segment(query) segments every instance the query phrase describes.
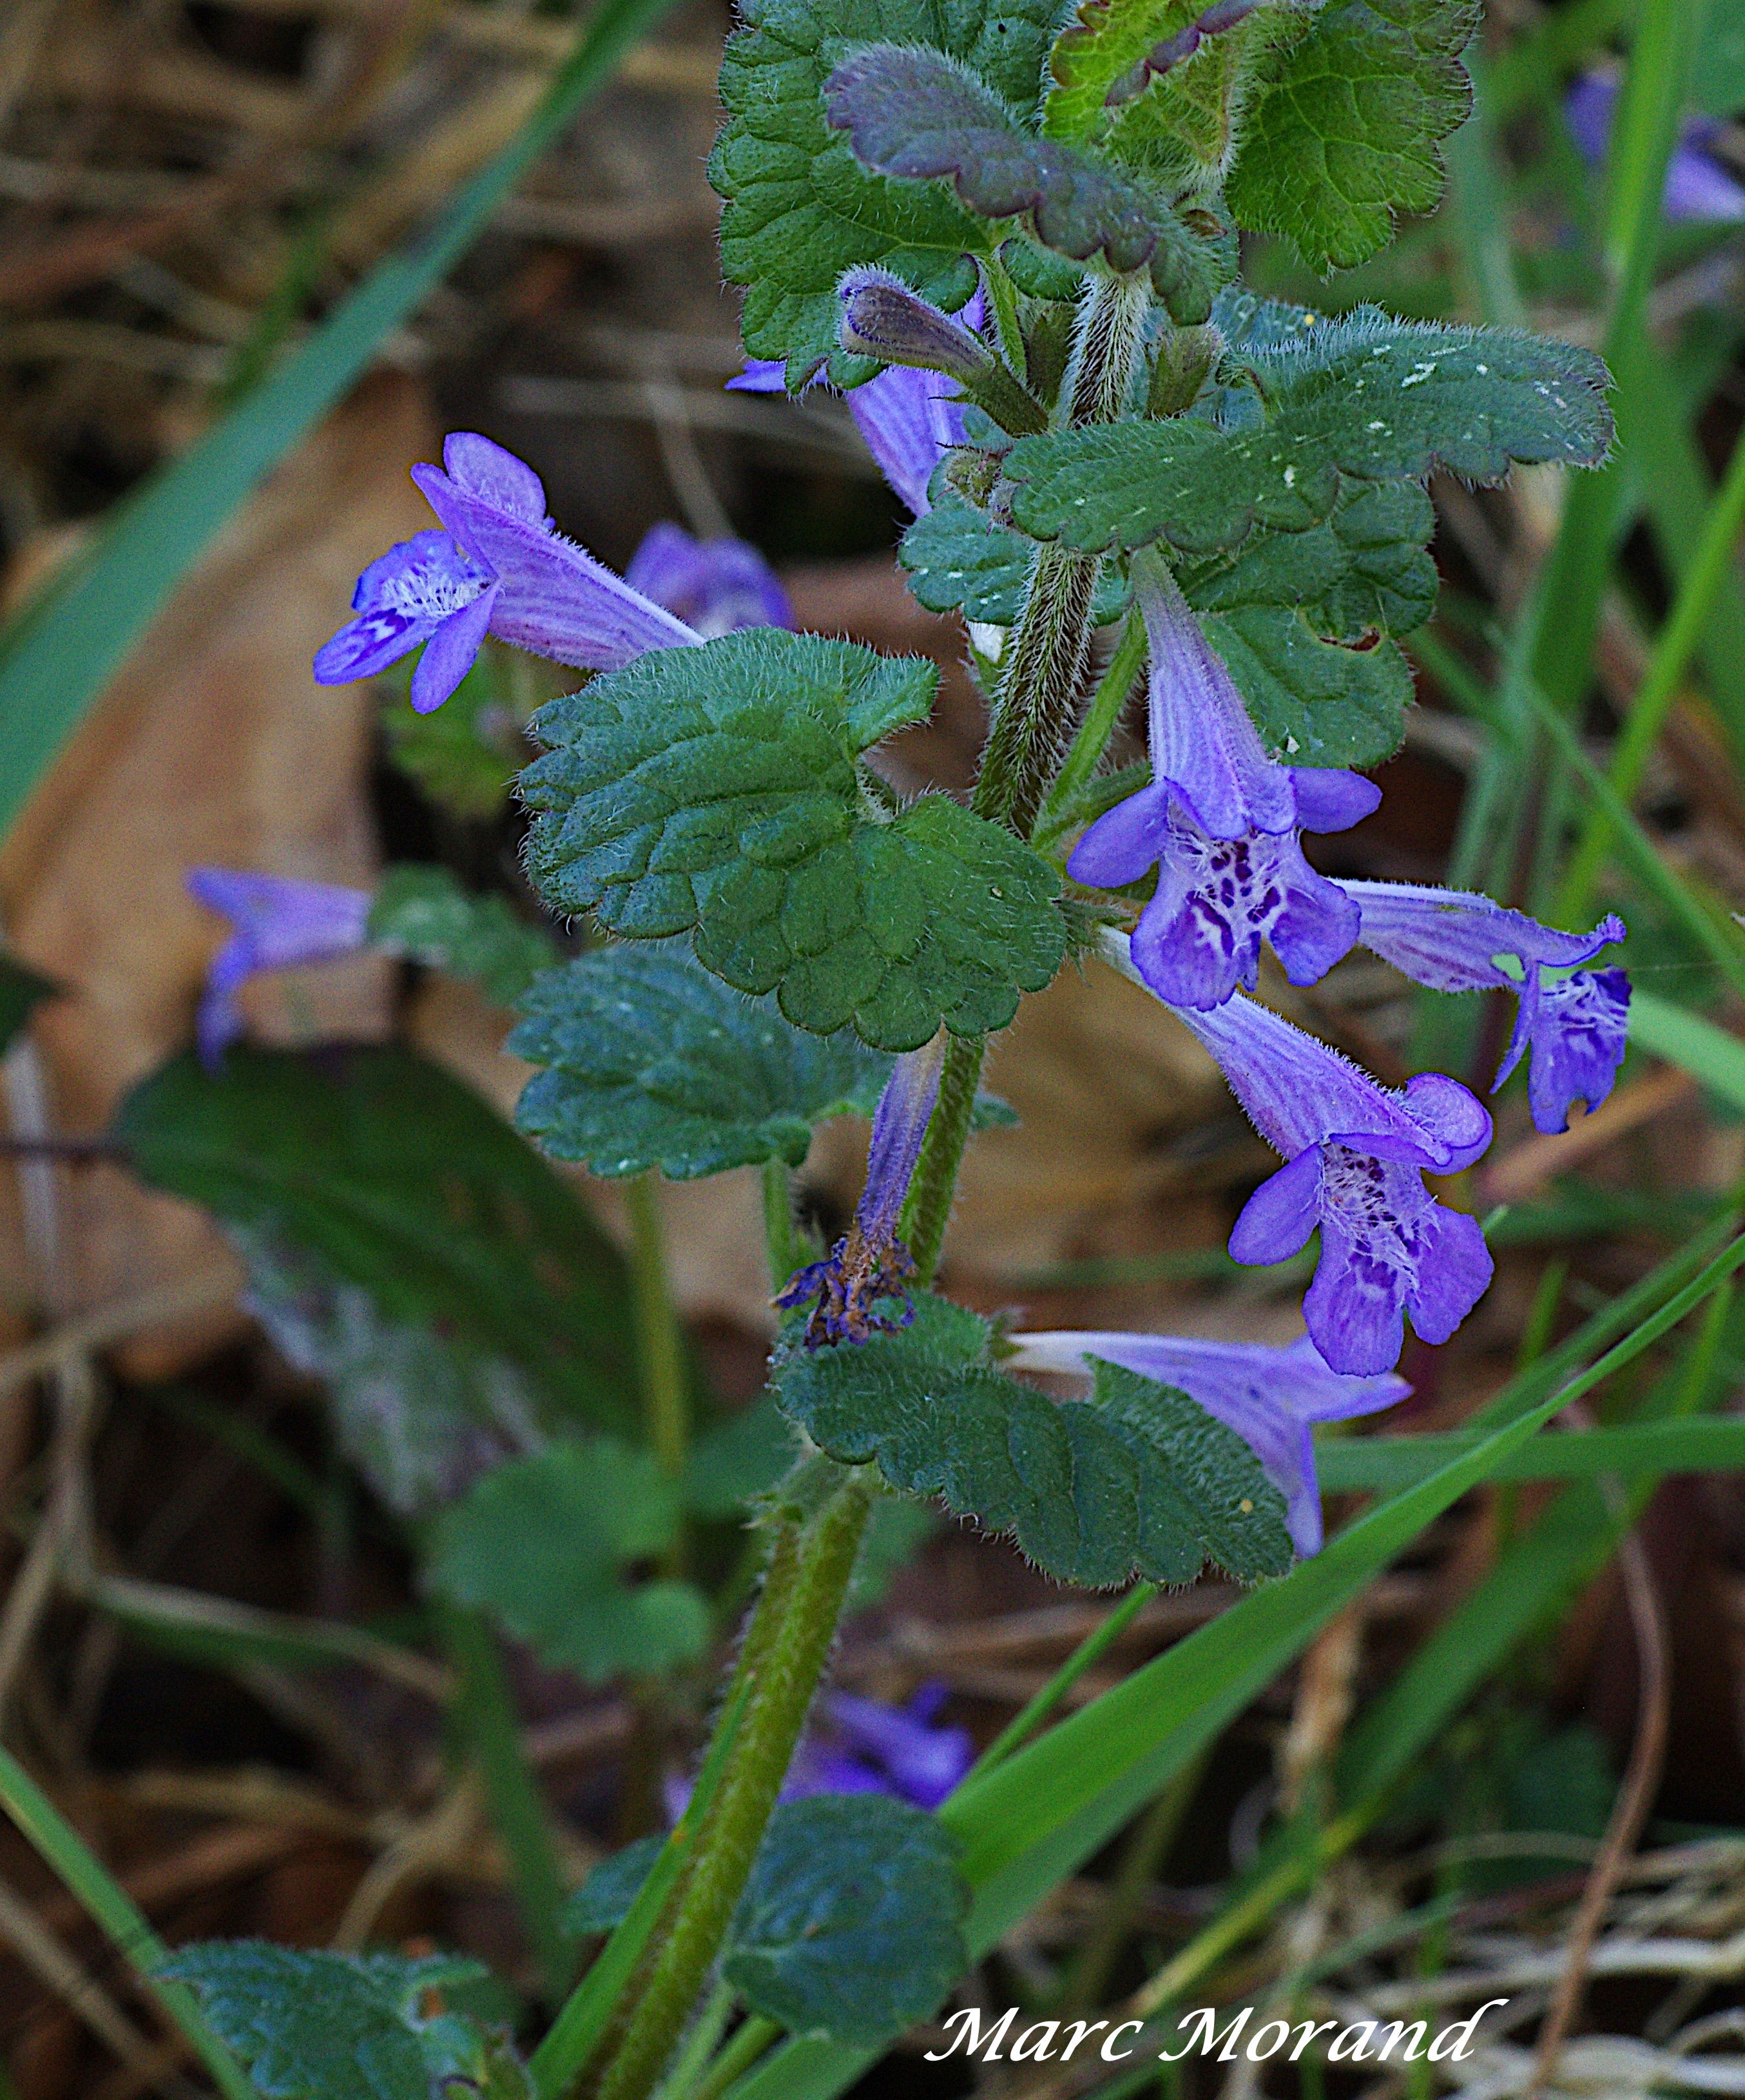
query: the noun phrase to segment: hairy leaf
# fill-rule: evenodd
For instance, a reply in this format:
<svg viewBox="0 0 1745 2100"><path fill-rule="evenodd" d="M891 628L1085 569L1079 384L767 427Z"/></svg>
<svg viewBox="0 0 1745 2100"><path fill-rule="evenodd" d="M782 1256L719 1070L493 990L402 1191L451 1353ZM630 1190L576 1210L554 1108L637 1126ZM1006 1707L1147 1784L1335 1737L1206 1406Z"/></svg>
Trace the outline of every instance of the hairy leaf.
<svg viewBox="0 0 1745 2100"><path fill-rule="evenodd" d="M1478 24L1478 0L1328 0L1305 36L1278 52L1270 78L1252 99L1226 188L1228 201L1243 227L1283 235L1320 271L1362 263L1388 242L1395 212L1427 213L1439 201L1445 178L1438 145L1469 114L1472 89L1459 57Z"/></svg>
<svg viewBox="0 0 1745 2100"><path fill-rule="evenodd" d="M868 360L849 356L838 347L837 280L853 264L877 262L948 310L956 310L976 287L971 254L988 246L987 227L944 191L886 180L862 169L846 139L827 126L819 90L850 44L885 38L937 46L967 64L1019 107L1034 102L1054 11L1050 0L996 0L987 9L958 0L942 7L921 0L749 0L723 57L718 92L728 117L709 164L710 179L727 203L721 225L721 262L729 280L748 287L741 320L746 346L753 355L787 360L789 384L797 386L826 360L837 383L855 384L877 368Z"/></svg>
<svg viewBox="0 0 1745 2100"><path fill-rule="evenodd" d="M899 558L916 599L932 611L961 611L967 620L1009 628L1017 623L1034 549L1022 535L988 521L960 497L946 494L908 527L899 546ZM1107 567L1099 576L1093 611L1094 623L1104 625L1120 618L1131 598L1125 580Z"/></svg>
<svg viewBox="0 0 1745 2100"><path fill-rule="evenodd" d="M934 1817L907 1803L877 1794L825 1794L779 1803L770 1820L723 1944L722 1973L754 2010L799 2034L825 2032L840 2040L869 2044L886 2040L933 2013L969 1962L962 1929L970 1895L957 1866L955 1842ZM574 1934L612 1931L627 1914L662 1847L658 1838L634 1841L594 1868L565 1907L564 1924Z"/></svg>
<svg viewBox="0 0 1745 2100"><path fill-rule="evenodd" d="M831 1035L851 1021L864 1041L881 1049L916 1048L943 1026L966 1035L1006 1026L1022 992L1049 982L1064 950L1053 871L1011 836L939 795L923 797L892 819L865 802L856 757L889 731L926 717L937 679L934 667L818 638L758 629L642 657L537 716L533 730L552 749L523 774L524 795L537 814L528 848L528 867L554 910L595 912L611 930L629 938L691 933L702 965L741 991L776 994L780 1012L798 1028Z"/></svg>
<svg viewBox="0 0 1745 2100"><path fill-rule="evenodd" d="M531 1079L517 1107L517 1126L556 1158L583 1160L597 1175L627 1176L656 1165L671 1179L688 1179L772 1159L802 1164L815 1123L850 1111L870 1114L889 1072L889 1059L864 1047L852 1031L824 1038L794 1029L767 998L753 1002L709 974L689 954L674 948L636 950L615 944L542 975L522 1003L527 1017L509 1039L511 1053L548 1068Z"/></svg>
<svg viewBox="0 0 1745 2100"><path fill-rule="evenodd" d="M902 1801L869 1794L816 1796L780 1805L769 1823L732 1922L722 1973L755 2010L797 2034L823 2032L841 2040L871 2043L886 2040L934 2013L970 1961L962 1928L970 1901L952 1838L934 1817Z"/></svg>
<svg viewBox="0 0 1745 2100"><path fill-rule="evenodd" d="M415 1516L441 1506L503 1459L538 1447L551 1416L520 1369L501 1356L483 1355L431 1327L383 1318L369 1290L342 1279L319 1256L248 1228L232 1227L229 1234L250 1271L246 1304L289 1364L328 1384L337 1439L387 1507L403 1516Z"/></svg>
<svg viewBox="0 0 1745 2100"><path fill-rule="evenodd" d="M458 1604L484 1609L552 1668L568 1668L591 1683L622 1672L659 1673L697 1660L707 1643L709 1614L702 1596L688 1584L664 1578L633 1583L625 1569L669 1550L678 1533L678 1492L651 1454L601 1437L585 1445L566 1440L493 1470L436 1520L426 1574L431 1587Z"/></svg>
<svg viewBox="0 0 1745 2100"><path fill-rule="evenodd" d="M1115 271L1133 271L1148 265L1152 282L1178 322L1203 322L1234 260L1180 218L1166 196L1086 151L1033 135L985 83L939 51L884 42L855 53L825 82L824 101L831 123L849 134L857 159L874 173L891 177L950 179L961 201L982 218L1002 221L1023 215L1040 245L1076 261L1102 254Z"/></svg>
<svg viewBox="0 0 1745 2100"><path fill-rule="evenodd" d="M491 1980L482 1964L464 1957L339 1953L246 1940L198 1943L178 1949L161 1973L195 1989L209 2024L241 2060L264 2100L426 2100L449 2079L473 2080L473 2089L507 2099L530 2090L506 2040L487 2031L463 2008ZM432 1992L448 2010L427 2010Z"/></svg>
<svg viewBox="0 0 1745 2100"><path fill-rule="evenodd" d="M1005 462L1014 522L1026 533L1089 551L1142 546L1160 538L1183 553L1205 554L1239 545L1257 526L1300 532L1330 516L1345 480L1419 479L1441 468L1481 483L1501 478L1512 461L1593 465L1604 457L1612 439L1603 364L1590 353L1561 342L1510 332L1401 322L1367 308L1270 351L1245 353L1272 411L1252 427L1227 431L1195 418L1092 426L1022 439Z"/></svg>
<svg viewBox="0 0 1745 2100"><path fill-rule="evenodd" d="M1179 580L1240 690L1260 732L1275 757L1294 765L1364 767L1378 762L1397 748L1414 686L1410 669L1389 636L1410 632L1434 610L1438 576L1425 548L1435 522L1429 497L1416 483L1347 483L1332 518L1301 533L1257 533L1231 558L1183 567Z"/></svg>
<svg viewBox="0 0 1745 2100"><path fill-rule="evenodd" d="M23 1028L34 1007L53 994L57 988L51 981L0 951L0 1052L3 1052Z"/></svg>
<svg viewBox="0 0 1745 2100"><path fill-rule="evenodd" d="M401 949L416 960L475 982L488 997L502 1005L514 1003L539 973L557 960L557 947L549 933L520 919L504 897L468 892L448 868L406 863L389 870L371 910L368 928L372 940Z"/></svg>
<svg viewBox="0 0 1745 2100"><path fill-rule="evenodd" d="M350 1045L308 1054L233 1048L216 1074L183 1057L144 1081L121 1105L111 1132L144 1180L236 1225L281 1238L320 1255L338 1277L366 1290L382 1319L440 1330L468 1349L515 1363L535 1390L569 1415L616 1427L634 1423L632 1352L623 1261L568 1186L475 1094L440 1069L405 1049Z"/></svg>
<svg viewBox="0 0 1745 2100"><path fill-rule="evenodd" d="M612 1932L622 1923L667 1842L665 1834L657 1833L633 1841L592 1868L564 1905L562 1921L566 1930L577 1936Z"/></svg>
<svg viewBox="0 0 1745 2100"><path fill-rule="evenodd" d="M1011 1533L1027 1555L1056 1578L1093 1588L1123 1584L1135 1573L1171 1583L1193 1580L1208 1555L1244 1580L1283 1570L1292 1562L1282 1501L1245 1443L1181 1393L1100 1365L1094 1400L1055 1404L987 1365L988 1324L946 1300L921 1297L911 1328L855 1347L791 1353L775 1378L780 1405L828 1454L850 1464L875 1462L894 1488L943 1500L991 1533Z"/></svg>

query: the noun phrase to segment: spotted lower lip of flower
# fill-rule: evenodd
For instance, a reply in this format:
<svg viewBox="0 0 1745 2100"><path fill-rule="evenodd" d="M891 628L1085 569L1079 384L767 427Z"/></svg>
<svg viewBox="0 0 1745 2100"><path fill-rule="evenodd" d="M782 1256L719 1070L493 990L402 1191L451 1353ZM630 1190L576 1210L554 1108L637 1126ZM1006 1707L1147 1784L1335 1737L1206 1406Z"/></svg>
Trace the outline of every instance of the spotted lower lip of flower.
<svg viewBox="0 0 1745 2100"><path fill-rule="evenodd" d="M873 1333L896 1331L911 1324L914 1313L907 1287L916 1273L914 1261L897 1234L902 1209L939 1091L947 1039L943 1029L922 1048L899 1055L874 1113L865 1187L848 1230L826 1260L801 1269L772 1301L778 1308L791 1310L816 1299L803 1339L808 1349L842 1342L864 1343Z"/></svg>
<svg viewBox="0 0 1745 2100"><path fill-rule="evenodd" d="M1270 1478L1286 1498L1289 1529L1296 1551L1305 1558L1319 1551L1323 1534L1311 1428L1314 1423L1363 1416L1393 1406L1410 1395L1410 1384L1393 1373L1355 1377L1332 1370L1307 1336L1281 1347L1129 1332L1061 1331L1013 1335L1008 1366L1047 1373L1089 1375L1092 1358L1108 1361L1183 1392L1250 1445Z"/></svg>
<svg viewBox="0 0 1745 2100"><path fill-rule="evenodd" d="M1359 907L1362 942L1415 982L1444 993L1505 988L1518 995L1515 1025L1493 1086L1500 1088L1531 1046L1528 1102L1535 1127L1547 1135L1565 1132L1573 1101L1583 1099L1590 1114L1608 1097L1626 1052L1629 980L1621 969L1585 970L1553 978L1545 973L1591 962L1604 947L1626 938L1622 920L1610 915L1587 935L1548 928L1481 894L1410 885L1349 880L1338 885ZM1522 973L1515 977L1498 965L1498 955L1513 956Z"/></svg>
<svg viewBox="0 0 1745 2100"><path fill-rule="evenodd" d="M1454 1173L1475 1162L1490 1145L1491 1118L1468 1088L1440 1074L1418 1074L1401 1093L1384 1088L1339 1053L1239 994L1214 1011L1172 1008L1213 1057L1259 1132L1288 1162L1251 1196L1232 1232L1229 1251L1239 1263L1266 1265L1290 1259L1321 1229L1320 1258L1303 1307L1310 1335L1327 1362L1336 1371L1363 1376L1388 1370L1398 1356L1407 1311L1421 1339L1435 1343L1448 1339L1489 1284L1492 1263L1477 1221L1434 1200L1422 1185L1421 1172ZM1102 950L1115 966L1142 983L1122 936L1105 934Z"/></svg>
<svg viewBox="0 0 1745 2100"><path fill-rule="evenodd" d="M430 712L449 697L475 660L487 633L559 662L593 669L612 669L647 650L695 643L703 638L557 532L545 512L544 488L531 468L482 435L452 433L444 445L444 470L417 465L412 476L447 530L422 532L373 562L360 577L352 600L356 616L317 653L313 667L318 682L334 685L374 675L422 643L425 651L413 675L411 699L419 712Z"/></svg>
<svg viewBox="0 0 1745 2100"><path fill-rule="evenodd" d="M1372 811L1380 799L1373 783L1345 770L1285 768L1268 759L1239 694L1160 558L1149 552L1133 557L1131 573L1150 643L1150 740L1154 782L1111 810L1083 834L1067 863L1073 879L1107 888L1138 881L1155 865L1159 882L1135 929L1132 956L1147 986L1169 1004L1210 1009L1257 982L1261 944L1270 942L1291 982L1312 985L1348 952L1358 937L1358 915L1341 888L1311 869L1301 850L1301 829L1342 830Z"/></svg>
<svg viewBox="0 0 1745 2100"><path fill-rule="evenodd" d="M250 977L263 972L337 959L364 947L372 893L350 887L288 879L253 872L208 867L189 870L184 883L192 898L229 920L234 931L214 958L197 1017L197 1035L201 1056L210 1069L218 1065L224 1048L243 1031L236 995Z"/></svg>
<svg viewBox="0 0 1745 2100"><path fill-rule="evenodd" d="M865 443L893 491L916 518L931 509L928 490L934 473L947 452L965 442L962 404L956 399L958 382L942 373L893 364L871 381L847 392L846 404ZM752 360L744 372L726 382L730 390L768 393L786 392L786 368L780 361ZM969 331L980 329L983 314L983 297L979 291L964 310L960 320Z"/></svg>
<svg viewBox="0 0 1745 2100"><path fill-rule="evenodd" d="M769 625L791 629L796 624L788 596L778 577L757 549L736 539L698 540L670 522L652 527L638 547L625 573L625 583L651 601L676 615L700 638L706 640L750 626Z"/></svg>

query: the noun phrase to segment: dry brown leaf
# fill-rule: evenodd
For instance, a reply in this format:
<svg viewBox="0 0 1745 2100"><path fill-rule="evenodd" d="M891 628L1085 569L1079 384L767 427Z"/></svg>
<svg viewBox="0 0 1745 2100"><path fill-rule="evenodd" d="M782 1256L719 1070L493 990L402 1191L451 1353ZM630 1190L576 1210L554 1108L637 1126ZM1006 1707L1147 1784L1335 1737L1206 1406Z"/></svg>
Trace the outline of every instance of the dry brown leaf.
<svg viewBox="0 0 1745 2100"><path fill-rule="evenodd" d="M343 616L356 575L369 558L430 522L405 469L433 447L431 417L420 385L395 375L368 383L268 479L174 598L43 782L0 854L0 911L17 954L70 989L36 1021L58 1128L77 1133L101 1128L123 1091L188 1040L194 1003L223 925L185 895L188 868L207 862L307 879L367 884L378 867L368 805L369 719L364 689L318 687L309 659ZM77 1307L191 1275L221 1257L214 1229L200 1212L143 1192L118 1170L99 1167L63 1177ZM257 982L245 1000L252 1026L270 1040L380 1035L387 1021L388 970L378 959L364 959ZM211 1343L238 1316L222 1312L130 1344L130 1366L161 1374ZM15 1220L0 1222L0 1280L23 1275Z"/></svg>

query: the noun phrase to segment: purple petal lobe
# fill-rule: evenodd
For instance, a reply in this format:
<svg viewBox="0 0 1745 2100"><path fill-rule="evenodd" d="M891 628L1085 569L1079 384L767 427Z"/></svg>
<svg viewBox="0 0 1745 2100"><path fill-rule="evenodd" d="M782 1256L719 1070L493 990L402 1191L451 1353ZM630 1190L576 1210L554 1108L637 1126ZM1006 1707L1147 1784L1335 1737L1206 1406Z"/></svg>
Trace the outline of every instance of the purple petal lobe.
<svg viewBox="0 0 1745 2100"><path fill-rule="evenodd" d="M1590 1114L1609 1096L1625 1052L1630 988L1628 975L1619 968L1578 972L1565 978L1542 982L1531 1023L1532 1059L1529 1079L1529 1105L1535 1128L1548 1134L1566 1131L1573 1101L1582 1099Z"/></svg>
<svg viewBox="0 0 1745 2100"><path fill-rule="evenodd" d="M1479 893L1418 885L1352 880L1340 885L1359 907L1363 943L1415 981L1434 990L1450 992L1496 987L1517 990L1520 979L1498 966L1496 956L1513 956L1524 971L1539 964L1562 968L1589 961L1607 945L1624 938L1623 922L1610 915L1586 936L1548 928Z"/></svg>
<svg viewBox="0 0 1745 2100"><path fill-rule="evenodd" d="M1408 1110L1444 1151L1447 1164L1438 1168L1441 1172L1458 1171L1475 1162L1488 1148L1494 1131L1491 1118L1481 1101L1464 1085L1443 1074L1419 1074L1410 1079L1404 1093Z"/></svg>
<svg viewBox="0 0 1745 2100"><path fill-rule="evenodd" d="M433 632L431 622L386 608L355 616L315 654L312 668L316 681L325 685L341 685L378 675Z"/></svg>
<svg viewBox="0 0 1745 2100"><path fill-rule="evenodd" d="M1491 1282L1495 1265L1478 1221L1467 1215L1433 1203L1435 1237L1428 1257L1419 1263L1407 1303L1415 1329L1424 1341L1438 1345L1449 1339Z"/></svg>
<svg viewBox="0 0 1745 2100"><path fill-rule="evenodd" d="M410 699L413 711L424 715L435 710L450 696L472 667L486 635L502 585L493 582L478 598L442 622L428 641L411 679Z"/></svg>
<svg viewBox="0 0 1745 2100"><path fill-rule="evenodd" d="M1319 1220L1321 1162L1319 1148L1310 1147L1272 1175L1248 1198L1233 1229L1228 1247L1233 1259L1246 1265L1263 1265L1288 1260L1306 1243Z"/></svg>
<svg viewBox="0 0 1745 2100"><path fill-rule="evenodd" d="M477 433L454 432L444 441L444 463L448 474L457 484L502 511L541 527L546 523L545 491L541 479L531 467L501 447Z"/></svg>
<svg viewBox="0 0 1745 2100"><path fill-rule="evenodd" d="M747 359L744 371L725 382L726 390L758 393L786 392L786 368L784 360Z"/></svg>
<svg viewBox="0 0 1745 2100"><path fill-rule="evenodd" d="M1381 800L1381 791L1376 783L1360 774L1341 769L1291 769L1297 822L1301 829L1314 832L1334 832L1346 829L1375 811Z"/></svg>
<svg viewBox="0 0 1745 2100"><path fill-rule="evenodd" d="M1164 857L1173 792L1166 783L1142 788L1111 809L1089 827L1080 839L1067 861L1067 871L1076 881L1114 888L1138 880Z"/></svg>

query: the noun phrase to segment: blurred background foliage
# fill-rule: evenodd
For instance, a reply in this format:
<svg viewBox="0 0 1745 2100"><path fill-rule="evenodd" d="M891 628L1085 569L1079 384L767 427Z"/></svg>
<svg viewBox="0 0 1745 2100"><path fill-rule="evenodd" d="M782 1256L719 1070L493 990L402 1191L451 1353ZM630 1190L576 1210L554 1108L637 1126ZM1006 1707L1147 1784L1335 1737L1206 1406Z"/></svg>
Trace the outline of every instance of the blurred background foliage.
<svg viewBox="0 0 1745 2100"><path fill-rule="evenodd" d="M597 15L483 0L12 0L0 17L0 1024L12 1159L0 1176L0 1468L10 1586L0 1612L0 1731L163 1936L475 1952L531 2001L575 1965L561 1899L608 1851L659 1826L750 1580L742 1520L783 1449L758 1397L770 1324L758 1170L689 1183L606 1183L536 1160L506 1123L528 1070L502 1049L518 970L576 931L538 926L518 864L522 725L560 675L494 644L440 714L412 716L403 677L331 690L308 673L365 560L428 521L404 471L453 427L480 428L536 465L561 526L619 567L657 519L752 540L780 567L802 626L934 656L946 674L939 714L897 748L898 787L962 786L983 726L960 629L912 601L890 558L899 517L839 403L723 393L740 357L704 175L725 9L607 0ZM1411 642L1420 694L1376 816L1319 846L1331 873L1469 885L1571 924L1613 905L1629 920L1636 1047L1614 1099L1566 1138L1535 1137L1515 1085L1463 1202L1490 1222L1498 1282L1452 1345L1407 1350L1414 1396L1388 1427L1450 1432L1573 1335L1601 1339L1730 1218L1745 1175L1745 585L1737 554L1745 496L1745 9L1734 0L1490 0L1446 204L1376 262L1324 285L1256 242L1253 280L1278 297L1543 329L1605 349L1618 378L1616 458L1575 490L1536 470L1495 492L1437 483L1439 614ZM1441 1518L1087 1867L1056 1887L982 1964L976 2001L1062 2011L1213 2001L1376 2018L1507 1994L1522 2045L1490 2051L1472 2094L1528 2089L1531 2035L1573 1930L1591 1930L1587 2024L1555 2090L1745 2092L1745 1508L1734 1475L1491 1485ZM1231 1217L1270 1163L1201 1052L1130 986L1067 973L996 1046L991 1083L1018 1114L971 1153L944 1281L964 1303L1056 1324L1286 1339L1301 1274L1237 1272L1222 1251ZM991 1742L1107 1617L1107 1604L1054 1590L1007 1548L895 1511L881 1529L836 1669L850 1694L946 1701L939 1723ZM34 2100L202 2090L105 1941L10 1833L0 1847L0 2092ZM367 886L400 862L446 869L409 961L369 955L254 984L242 1092L218 1115L183 1057L217 929L183 887L205 862ZM1269 999L1390 1080L1425 1063L1487 1079L1505 1002L1421 1000L1360 955L1307 992L1266 981ZM1738 1412L1745 1330L1726 1289L1594 1399L1605 1422ZM1233 1592L1207 1581L1128 1610L1062 1696L1077 1706L1227 1608ZM855 1198L864 1124L828 1123L797 1178L802 1225L833 1238ZM1427 2066L1384 2086L1315 2067L1181 2069L1179 2093L1430 2093ZM1664 193L1607 141L1625 68L1681 136ZM921 2062L923 2034L869 2073L869 2093L954 2095L969 2075ZM694 1422L689 1457L643 1447L636 1389L661 1387ZM1000 2078L1036 2100L1095 2084L1041 2066ZM541 1524L568 1542L562 1564L523 1564L513 1542Z"/></svg>

